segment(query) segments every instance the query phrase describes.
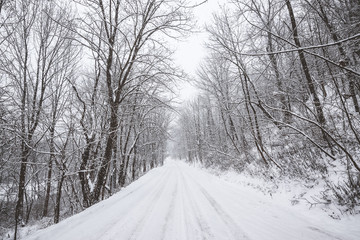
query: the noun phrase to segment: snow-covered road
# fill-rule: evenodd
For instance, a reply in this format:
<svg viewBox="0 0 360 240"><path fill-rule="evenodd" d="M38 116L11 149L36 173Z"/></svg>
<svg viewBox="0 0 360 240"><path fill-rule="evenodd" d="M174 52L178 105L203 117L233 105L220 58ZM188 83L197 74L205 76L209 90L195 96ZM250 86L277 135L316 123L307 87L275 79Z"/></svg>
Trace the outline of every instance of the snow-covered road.
<svg viewBox="0 0 360 240"><path fill-rule="evenodd" d="M291 207L274 203L270 197L249 188L241 187L224 181L215 176L177 161L168 161L165 166L152 170L144 176L112 197L91 207L83 212L46 229L41 230L26 239L31 240L128 240L132 239L155 240L165 239L170 240L182 239L186 240L201 239L232 240L230 239L276 240L317 239L321 240L342 239L360 239L360 227L353 224L348 225L328 218L321 219L311 215L311 211L300 212Z"/></svg>

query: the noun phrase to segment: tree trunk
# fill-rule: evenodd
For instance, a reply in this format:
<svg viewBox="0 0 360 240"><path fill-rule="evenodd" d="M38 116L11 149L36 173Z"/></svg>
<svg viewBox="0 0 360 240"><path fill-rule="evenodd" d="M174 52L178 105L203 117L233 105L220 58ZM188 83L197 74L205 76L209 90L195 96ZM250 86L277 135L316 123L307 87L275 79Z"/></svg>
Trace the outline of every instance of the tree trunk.
<svg viewBox="0 0 360 240"><path fill-rule="evenodd" d="M92 198L92 204L98 202L101 194L101 190L105 183L105 180L107 172L108 164L110 163L112 156L113 149L113 145L116 140L117 126L117 107L112 105L111 110L110 128L109 130L110 132L107 138L105 151L99 172L97 176L97 181L94 190Z"/></svg>
<svg viewBox="0 0 360 240"><path fill-rule="evenodd" d="M316 111L317 117L318 122L323 126L327 123L326 122L321 103L316 91L316 88L310 74L307 62L304 53L305 52L301 49L300 49L296 52L298 52L303 71L304 72L308 87L313 99L312 100ZM291 22L292 28L292 32L295 44L298 48L301 48L301 46L298 33L298 28L293 10L290 0L285 0L288 10Z"/></svg>
<svg viewBox="0 0 360 240"><path fill-rule="evenodd" d="M65 178L65 174L63 171L58 182L56 197L56 201L54 211L54 222L55 224L59 222L60 216L60 210L61 200L62 186Z"/></svg>
<svg viewBox="0 0 360 240"><path fill-rule="evenodd" d="M321 14L320 18L321 17L329 31L332 38L334 42L338 42L339 41L339 37L336 32L328 17L324 8L323 8L321 0L317 0ZM359 113L360 113L360 109L356 94L355 87L355 82L353 74L347 71L346 72L346 77L348 81L349 91L351 97L353 102L355 111ZM340 63L344 66L348 66L350 62L349 58L347 57L346 52L341 43L337 44L339 52L342 58Z"/></svg>
<svg viewBox="0 0 360 240"><path fill-rule="evenodd" d="M17 236L18 224L23 222L23 207L25 188L25 184L26 174L27 162L29 150L29 149L24 142L23 144L22 149L21 163L19 181L18 192L17 201L15 209L15 227L14 240L16 240Z"/></svg>
<svg viewBox="0 0 360 240"><path fill-rule="evenodd" d="M46 184L46 192L44 205L43 212L43 217L46 217L48 214L48 208L50 196L51 191L51 187L52 169L52 164L53 162L52 155L49 160L48 167L47 177Z"/></svg>
<svg viewBox="0 0 360 240"><path fill-rule="evenodd" d="M87 178L87 171L86 173L89 157L90 157L90 153L92 146L91 140L89 141L88 141L84 151L82 155L82 159L78 175L79 175L80 182L82 191L83 199L83 207L87 208L87 207L91 206L90 195L90 191Z"/></svg>
<svg viewBox="0 0 360 240"><path fill-rule="evenodd" d="M19 222L21 222L23 217L23 206L25 186L26 171L27 165L28 156L30 149L28 145L29 144L28 140L31 139L26 133L26 120L25 122L26 114L26 103L28 87L27 77L28 63L28 49L27 40L25 37L24 42L25 54L24 59L23 80L23 84L21 104L21 132L22 136L21 147L21 163L19 177L19 181L17 201L15 209L15 227L14 240L18 239L17 238L17 231Z"/></svg>
<svg viewBox="0 0 360 240"><path fill-rule="evenodd" d="M289 123L291 119L291 116L287 110L289 110L288 108L289 104L286 100L285 91L284 91L280 75L280 72L278 67L278 63L275 55L271 54L270 53L269 57L271 64L272 67L275 73L276 84L279 92L280 98L281 108L286 111L284 111L284 115L283 120L285 123ZM274 52L273 44L272 40L272 36L270 32L271 28L268 23L268 27L269 31L267 34L268 38L268 49L267 47L268 52Z"/></svg>
<svg viewBox="0 0 360 240"><path fill-rule="evenodd" d="M134 149L134 156L132 164L132 181L135 181L136 175L136 170L137 154L137 148L135 144Z"/></svg>
<svg viewBox="0 0 360 240"><path fill-rule="evenodd" d="M52 168L52 167L55 156L55 147L54 143L55 127L55 117L53 117L53 122L51 127L50 128L50 145L49 143L50 156L48 164L47 178L46 183L46 192L44 205L43 212L43 217L46 217L48 214L48 206L50 197L51 189ZM55 111L53 116L55 116L56 112Z"/></svg>

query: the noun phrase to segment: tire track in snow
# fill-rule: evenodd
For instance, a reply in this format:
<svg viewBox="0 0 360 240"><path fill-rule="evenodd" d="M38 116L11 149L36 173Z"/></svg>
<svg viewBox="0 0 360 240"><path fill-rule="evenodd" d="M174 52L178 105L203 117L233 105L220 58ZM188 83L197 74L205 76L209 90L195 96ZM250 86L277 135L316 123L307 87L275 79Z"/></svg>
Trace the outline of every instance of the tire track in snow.
<svg viewBox="0 0 360 240"><path fill-rule="evenodd" d="M188 201L190 205L193 214L201 231L201 239L206 240L214 239L214 234L211 232L210 227L204 220L206 219L201 212L198 203L197 204L198 199L195 198L193 193L188 184L187 181L184 176L182 171L180 171L181 177L186 191L186 195L188 195L189 196Z"/></svg>
<svg viewBox="0 0 360 240"><path fill-rule="evenodd" d="M168 230L170 221L173 217L175 209L174 210L175 204L175 202L178 196L178 176L176 181L174 189L171 194L171 199L166 216L165 217L165 223L163 227L162 226L161 236L161 240L165 240L166 232Z"/></svg>
<svg viewBox="0 0 360 240"><path fill-rule="evenodd" d="M132 240L136 240L142 232L142 230L144 227L146 223L151 216L151 214L154 210L160 200L160 197L164 192L167 186L169 185L170 181L162 181L159 186L159 187L156 192L150 200L146 201L148 204L148 208L144 212L141 217L140 221L136 223L135 227L131 232L129 239ZM167 174L170 175L172 174Z"/></svg>
<svg viewBox="0 0 360 240"><path fill-rule="evenodd" d="M219 215L219 219L221 219L230 231L229 235L233 237L233 239L249 240L250 239L241 229L236 223L234 220L221 206L198 181L190 175L187 171L186 174L189 178L191 178L193 183L195 183L198 187L203 196L206 198L209 203L209 204L213 209Z"/></svg>
<svg viewBox="0 0 360 240"><path fill-rule="evenodd" d="M134 215L134 213L145 207L149 205L154 206L152 201L159 195L164 188L163 185L168 181L164 181L170 176L170 172L168 168L159 178L155 178L157 181L152 180L148 182L157 182L154 184L156 188L157 189L152 192L151 193L149 197L144 197L140 203L137 203L137 206L135 207L130 208L128 212L124 215L120 215L107 225L109 225L112 227L108 227L106 231L102 232L96 239L105 240L109 239L110 240L114 239L115 235L113 234L119 231L118 230L114 231L116 229L122 229L128 224L128 220ZM139 187L135 190L131 192L138 192L138 188L139 189L143 187ZM117 204L121 204L118 201ZM136 229L132 230L136 232ZM138 225L137 223L135 229ZM143 212L147 212L149 209L148 210ZM123 197L119 199L121 200ZM134 233L132 233L131 237ZM129 194L126 195L129 196ZM143 220L143 218L140 219ZM148 185L150 184L145 184Z"/></svg>
<svg viewBox="0 0 360 240"><path fill-rule="evenodd" d="M182 181L182 177L179 171L180 170L177 170L178 180L179 185L178 190L178 196L179 196L177 200L178 201L178 205L176 206L178 210L178 218L173 221L176 222L175 220L179 220L177 222L178 226L180 226L180 229L176 229L180 232L178 232L178 236L181 235L180 239L186 239L184 240L190 239L194 236L190 234L190 229L188 224L189 220L188 217L191 216L187 210L186 206L186 200L185 196L186 196L184 188L184 182ZM186 238L181 238L184 234Z"/></svg>
<svg viewBox="0 0 360 240"><path fill-rule="evenodd" d="M326 236L328 237L325 239L329 239L330 236L331 239L338 240L342 240L341 238L334 236L330 234L315 227L307 227L310 229L314 231L325 235Z"/></svg>
<svg viewBox="0 0 360 240"><path fill-rule="evenodd" d="M151 170L153 172L149 172L144 175L141 180L141 184L137 183L139 186L134 187L131 191L124 194L122 191L127 191L130 186L126 187L109 198L102 201L92 206L79 214L80 215L87 214L88 217L92 218L96 218L95 214L104 214L108 213L113 214L112 208L117 206L120 202L135 193L139 192L139 189L142 189L146 186L151 184L155 182L160 182L167 178L168 173L169 175L169 170L165 168L159 168ZM96 226L99 230L99 234L96 234L97 237L93 239L102 239L111 229L113 225L114 225L124 217L120 215L105 225L100 224ZM77 227L77 229L83 229L86 231L87 222L80 218L72 218L72 225ZM63 234L60 232L52 233L52 237L56 239L59 238ZM151 176L155 173L155 178ZM148 181L144 181L145 179L149 179ZM61 221L58 225L62 225Z"/></svg>
<svg viewBox="0 0 360 240"><path fill-rule="evenodd" d="M206 198L209 202L213 208L221 217L221 219L229 229L234 238L234 239L238 239L249 240L249 237L239 229L239 227L235 222L222 208L216 201L215 199L211 197L205 189L201 188L201 191L202 193Z"/></svg>
<svg viewBox="0 0 360 240"><path fill-rule="evenodd" d="M187 176L195 183L199 186L201 192L207 199L214 209L222 216L221 218L227 225L232 231L233 235L236 239L249 239L249 237L245 234L241 230L236 223L236 222L221 206L211 195L206 188L201 185L202 182L195 179L191 174L192 169L187 169L191 171L184 171ZM334 240L342 240L343 238L336 236L332 233L325 231L313 226L306 227L318 234L323 235L321 239ZM236 191L226 185L226 189L228 191L224 191L224 194L230 194L234 193L234 196L236 196ZM266 221L262 221L262 224L271 228L271 224ZM287 232L286 228L280 228L282 229L277 229L282 231ZM279 209L282 211L286 211L285 209ZM219 188L218 181L217 184L217 188ZM222 188L221 187L220 190L226 190ZM241 237L239 238L239 236L243 236ZM241 208L238 209L241 210ZM298 216L293 216L296 217Z"/></svg>
<svg viewBox="0 0 360 240"><path fill-rule="evenodd" d="M195 240L199 239L206 240L225 240L240 239L244 240L255 239L267 240L288 239L294 240L313 239L339 240L344 239L357 239L355 232L348 235L342 236L340 231L327 227L322 227L316 222L309 221L306 217L282 206L273 205L270 201L252 194L219 180L211 175L183 164L174 162L169 164L138 181L133 185L109 199L90 208L82 213L40 232L29 239L54 240L72 239L85 240L127 240L131 239L154 240ZM341 227L347 231L346 225Z"/></svg>

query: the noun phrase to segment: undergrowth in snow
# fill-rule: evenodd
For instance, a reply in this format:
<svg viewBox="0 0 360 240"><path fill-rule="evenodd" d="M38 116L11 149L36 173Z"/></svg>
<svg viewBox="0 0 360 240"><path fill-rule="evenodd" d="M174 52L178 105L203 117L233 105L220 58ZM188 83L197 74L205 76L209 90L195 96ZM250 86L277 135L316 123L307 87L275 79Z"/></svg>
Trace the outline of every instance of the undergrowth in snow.
<svg viewBox="0 0 360 240"><path fill-rule="evenodd" d="M144 240L151 239L179 239L183 240L196 239L206 236L210 239L244 239L257 239L261 240L298 239L334 239L357 240L360 235L360 214L351 214L333 201L326 202L324 196L331 197L331 191L327 188L326 181L320 178L315 181L307 181L276 176L271 178L267 175L257 175L249 171L244 171L240 173L233 169L206 168L199 164L187 164L182 162L169 159L163 167L153 169L146 174L111 197L88 208L82 212L64 220L53 226L51 218L45 218L20 229L21 239L51 239L55 240L68 239L85 240L140 239ZM13 232L8 232L2 239L12 238ZM336 170L332 174L339 174Z"/></svg>
<svg viewBox="0 0 360 240"><path fill-rule="evenodd" d="M329 166L328 174L325 176L318 175L308 179L285 176L279 175L273 178L275 172L270 170L265 174L259 174L248 169L240 172L232 168L225 170L216 166L212 166L207 168L198 163L192 163L193 166L200 168L228 182L234 183L240 186L249 187L263 193L265 195L277 202L301 209L305 208L310 209L314 212L321 212L334 219L342 220L342 218L346 218L352 215L359 215L356 217L360 217L360 206L356 205L350 209L348 205L340 205L331 187L336 187L342 184L346 181L345 170L341 164ZM333 186L328 186L330 181Z"/></svg>

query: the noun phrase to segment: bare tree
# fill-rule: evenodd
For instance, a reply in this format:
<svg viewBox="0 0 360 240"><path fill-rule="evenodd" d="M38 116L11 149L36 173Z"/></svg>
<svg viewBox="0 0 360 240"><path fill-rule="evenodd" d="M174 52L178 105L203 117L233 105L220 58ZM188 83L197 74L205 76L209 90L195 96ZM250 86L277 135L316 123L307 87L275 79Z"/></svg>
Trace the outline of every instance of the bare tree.
<svg viewBox="0 0 360 240"><path fill-rule="evenodd" d="M69 20L64 17L65 10L58 8L53 2L23 1L12 2L11 10L15 17L14 18L19 24L9 26L8 32L12 32L4 43L5 49L1 59L1 70L8 78L9 83L8 93L13 93L12 101L14 109L18 109L20 122L16 131L21 140L20 162L18 192L17 203L15 213L15 240L18 224L22 223L23 215L23 204L26 187L26 181L28 158L31 153L36 147L36 143L42 139L43 135L37 133L38 128L42 123L43 110L45 106L47 97L52 94L48 91L50 83L59 76L66 77L66 70L65 65L69 65L71 53L69 48L71 45L71 40L69 40ZM59 22L60 21L67 26L62 26Z"/></svg>
<svg viewBox="0 0 360 240"><path fill-rule="evenodd" d="M261 173L272 179L271 173L308 178L321 173L331 186L335 185L325 176L333 161L343 167L345 181L331 188L337 201L349 204L360 199L353 192L359 193L358 182L359 164L357 158L359 135L358 99L359 93L357 86L359 73L355 70L359 65L358 42L359 35L357 34L359 14L354 10L360 8L357 1L332 1L234 0L223 6L219 13L214 16L213 23L206 27L210 35L208 42L210 57L205 60L199 71L197 83L207 97L207 110L199 108L200 102L195 102L181 111L181 121L177 130L179 151L190 160L199 159L206 147L205 164L215 164L225 168L229 166L248 171L247 164L256 165ZM212 156L221 156L221 161L212 161ZM194 148L200 140L205 146ZM222 148L222 143L227 143L228 148ZM338 11L342 8L349 11Z"/></svg>
<svg viewBox="0 0 360 240"><path fill-rule="evenodd" d="M91 199L91 203L97 202L100 198L102 190L105 185L107 175L107 171L112 159L119 121L118 117L120 105L127 95L132 90L127 87L134 81L138 81L141 76L140 72L136 72L137 67L140 71L141 66L146 69L155 69L160 66L155 66L156 61L160 60L159 64L163 65L164 58L159 55L154 54L154 50L163 47L156 36L160 34L164 36L181 32L187 29L189 21L186 9L174 2L170 1L167 2L150 0L146 1L142 0L138 0L131 3L118 1L113 3L86 1L89 11L84 23L86 30L82 34L88 47L91 51L95 52L99 59L103 74L101 78L105 83L109 108L109 131L106 138L104 154L100 165ZM142 78L146 81L153 81L149 75ZM99 46L98 41L101 41L101 49L95 46ZM167 54L163 50L158 53L162 54ZM99 20L102 24L96 24ZM139 86L135 84L132 86Z"/></svg>

